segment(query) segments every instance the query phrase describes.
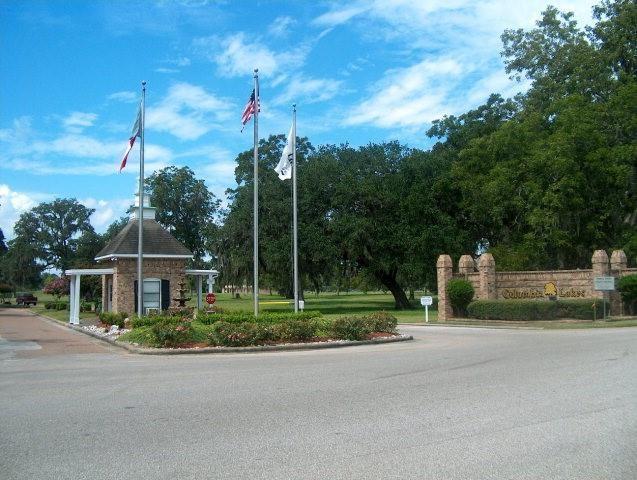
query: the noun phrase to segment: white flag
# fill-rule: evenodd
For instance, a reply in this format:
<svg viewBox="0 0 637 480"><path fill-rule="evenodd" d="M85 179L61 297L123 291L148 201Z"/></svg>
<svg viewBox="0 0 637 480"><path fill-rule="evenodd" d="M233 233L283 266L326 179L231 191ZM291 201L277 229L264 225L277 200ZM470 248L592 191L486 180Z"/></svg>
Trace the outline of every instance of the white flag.
<svg viewBox="0 0 637 480"><path fill-rule="evenodd" d="M293 144L294 143L293 134L293 126L292 126L288 135L286 144L284 148L279 162L275 169L278 175L281 180L291 179L292 175Z"/></svg>

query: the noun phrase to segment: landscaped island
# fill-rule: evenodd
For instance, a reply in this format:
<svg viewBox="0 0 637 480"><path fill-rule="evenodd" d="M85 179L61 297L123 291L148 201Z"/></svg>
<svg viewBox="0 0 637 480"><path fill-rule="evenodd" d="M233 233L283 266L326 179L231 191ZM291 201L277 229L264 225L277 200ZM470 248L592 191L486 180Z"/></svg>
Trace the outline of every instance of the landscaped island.
<svg viewBox="0 0 637 480"><path fill-rule="evenodd" d="M256 317L252 313L219 311L214 313L200 313L194 318L187 314L167 316L149 316L131 319L127 325L132 329L119 337L118 341L154 348L199 348L212 346L237 347L316 342L324 342L334 340L366 340L382 337L397 336L397 319L392 315L384 311L358 316L344 316L333 319L324 318L320 312L310 311L296 313L263 313ZM109 326L114 324L124 328L126 314L103 314L99 316L104 325Z"/></svg>

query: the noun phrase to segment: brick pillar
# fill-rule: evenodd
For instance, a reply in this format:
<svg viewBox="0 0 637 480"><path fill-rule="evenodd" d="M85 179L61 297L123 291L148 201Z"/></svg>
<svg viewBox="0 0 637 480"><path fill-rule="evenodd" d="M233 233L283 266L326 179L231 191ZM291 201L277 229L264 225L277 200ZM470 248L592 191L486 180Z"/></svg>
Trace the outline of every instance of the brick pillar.
<svg viewBox="0 0 637 480"><path fill-rule="evenodd" d="M473 259L470 255L461 255L458 266L459 274L466 275L475 271L475 263Z"/></svg>
<svg viewBox="0 0 637 480"><path fill-rule="evenodd" d="M438 321L444 322L453 317L451 305L447 298L446 288L447 282L451 279L453 274L452 269L452 261L450 255L440 255L437 261L437 274L438 296Z"/></svg>
<svg viewBox="0 0 637 480"><path fill-rule="evenodd" d="M597 250L593 253L592 260L592 265L593 277L605 276L609 276L609 259L607 254L605 250ZM604 292L600 291L595 291L593 286L591 286L594 293L594 297L599 298L604 298Z"/></svg>
<svg viewBox="0 0 637 480"><path fill-rule="evenodd" d="M485 253L480 256L478 267L480 282L480 287L479 292L476 292L476 297L480 299L497 299L496 285L495 262L493 255L489 253Z"/></svg>
<svg viewBox="0 0 637 480"><path fill-rule="evenodd" d="M616 250L612 252L610 259L610 276L616 277L616 286L619 279L622 275L623 271L627 269L627 256L623 250ZM610 295L611 311L615 314L624 315L624 308L619 291L615 289Z"/></svg>

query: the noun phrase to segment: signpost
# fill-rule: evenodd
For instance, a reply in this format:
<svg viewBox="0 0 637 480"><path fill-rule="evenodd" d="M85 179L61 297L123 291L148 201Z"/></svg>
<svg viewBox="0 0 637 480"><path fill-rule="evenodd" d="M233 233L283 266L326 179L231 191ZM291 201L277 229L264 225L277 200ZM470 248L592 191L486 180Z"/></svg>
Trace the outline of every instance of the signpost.
<svg viewBox="0 0 637 480"><path fill-rule="evenodd" d="M605 276L600 277L594 277L594 290L603 292L603 319L607 318L606 317L606 307L605 309L606 291L615 291L615 277Z"/></svg>
<svg viewBox="0 0 637 480"><path fill-rule="evenodd" d="M425 307L425 320L427 324L429 320L428 317L428 307L432 305L433 303L433 298L430 296L422 296L420 300L421 301L421 305Z"/></svg>
<svg viewBox="0 0 637 480"><path fill-rule="evenodd" d="M216 301L216 297L214 293L207 293L206 296L206 302L210 305L214 304Z"/></svg>

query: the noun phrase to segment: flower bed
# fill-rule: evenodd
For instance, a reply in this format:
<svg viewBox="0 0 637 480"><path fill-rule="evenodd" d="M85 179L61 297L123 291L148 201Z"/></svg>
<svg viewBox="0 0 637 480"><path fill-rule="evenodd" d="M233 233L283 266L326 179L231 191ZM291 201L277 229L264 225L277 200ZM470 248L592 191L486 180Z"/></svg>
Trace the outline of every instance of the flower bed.
<svg viewBox="0 0 637 480"><path fill-rule="evenodd" d="M165 348L185 348L214 346L237 347L346 340L363 340L396 335L397 319L387 312L378 312L363 316L347 316L334 319L325 319L317 312L263 314L256 318L250 314L242 312L228 312L201 315L194 319L175 316L156 316L133 319L131 323L132 330L122 335L119 340L148 347Z"/></svg>

